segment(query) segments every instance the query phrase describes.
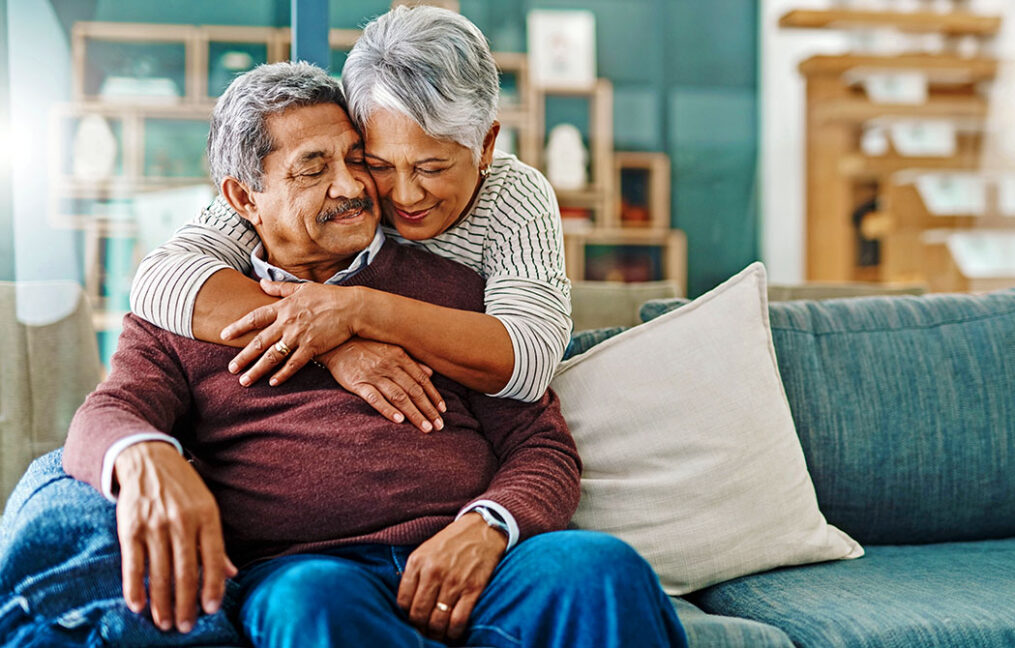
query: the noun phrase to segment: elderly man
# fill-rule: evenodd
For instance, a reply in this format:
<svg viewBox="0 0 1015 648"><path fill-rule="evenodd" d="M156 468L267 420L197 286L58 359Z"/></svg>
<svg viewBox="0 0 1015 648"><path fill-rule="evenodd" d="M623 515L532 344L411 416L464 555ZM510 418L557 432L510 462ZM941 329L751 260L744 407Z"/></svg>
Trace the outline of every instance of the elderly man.
<svg viewBox="0 0 1015 648"><path fill-rule="evenodd" d="M209 614L218 610L227 576L240 584L235 618L253 646L497 646L683 646L684 634L650 567L631 549L609 535L562 530L575 510L579 493L579 460L552 392L534 404L489 397L433 374L446 406L443 429L424 436L380 416L361 398L337 387L325 367L309 367L283 385L242 387L224 368L233 354L229 348L179 337L128 315L110 377L82 406L72 424L63 458L66 471L116 499L125 600L136 613L146 607L145 576L153 621L164 630L192 630L198 603ZM483 310L483 280L466 266L385 240L379 229L375 187L364 163L361 138L346 115L339 85L320 70L304 63L263 66L236 79L218 103L212 121L208 155L224 198L255 227L263 244L252 257L257 275L374 288L456 309Z"/></svg>

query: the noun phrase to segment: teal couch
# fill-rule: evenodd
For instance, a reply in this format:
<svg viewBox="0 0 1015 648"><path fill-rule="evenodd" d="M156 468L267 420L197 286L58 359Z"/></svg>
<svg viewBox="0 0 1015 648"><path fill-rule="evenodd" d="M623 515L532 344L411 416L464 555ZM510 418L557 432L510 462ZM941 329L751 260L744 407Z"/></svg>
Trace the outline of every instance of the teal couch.
<svg viewBox="0 0 1015 648"><path fill-rule="evenodd" d="M769 303L770 320L780 371L821 509L829 521L866 546L865 558L781 569L725 582L674 601L693 646L853 648L1015 647L1015 290L983 295L938 295ZM568 352L572 356L623 329L613 329L576 333ZM685 304L686 300L650 301L640 309L644 321Z"/></svg>

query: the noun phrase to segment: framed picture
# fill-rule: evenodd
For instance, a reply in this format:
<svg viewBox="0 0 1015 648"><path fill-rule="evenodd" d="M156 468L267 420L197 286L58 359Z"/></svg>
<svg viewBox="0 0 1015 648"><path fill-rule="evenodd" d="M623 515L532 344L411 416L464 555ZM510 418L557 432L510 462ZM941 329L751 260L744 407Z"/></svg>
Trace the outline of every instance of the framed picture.
<svg viewBox="0 0 1015 648"><path fill-rule="evenodd" d="M533 10L528 13L527 19L530 72L534 84L542 88L589 89L596 84L595 15L591 12L580 10Z"/></svg>

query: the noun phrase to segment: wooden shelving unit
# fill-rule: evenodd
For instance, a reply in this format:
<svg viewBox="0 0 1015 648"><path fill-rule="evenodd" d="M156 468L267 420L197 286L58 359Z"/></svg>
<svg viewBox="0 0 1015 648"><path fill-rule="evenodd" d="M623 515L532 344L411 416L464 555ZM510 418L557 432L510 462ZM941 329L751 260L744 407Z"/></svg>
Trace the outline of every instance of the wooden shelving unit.
<svg viewBox="0 0 1015 648"><path fill-rule="evenodd" d="M677 284L681 291L686 292L686 240L683 233L670 227L670 163L666 154L646 152L615 152L613 146L613 90L609 81L601 78L588 90L542 88L534 90L539 103L535 115L544 120L546 96L584 97L589 101L589 142L590 168L589 185L583 190L555 190L561 209L564 214L566 264L569 277L576 281L602 279L636 281L667 278ZM649 216L643 221L625 221L622 217L622 199L621 174L624 169L636 169L646 172L648 188L644 208ZM590 265L591 251L597 248L614 248L616 252L611 261L600 260ZM576 225L566 217L569 209L591 212L591 218ZM546 170L541 148L535 165ZM547 126L541 121L538 129L542 140ZM600 266L614 264L605 277ZM645 270L648 264L656 270L650 273Z"/></svg>
<svg viewBox="0 0 1015 648"><path fill-rule="evenodd" d="M811 281L844 282L859 280L918 281L924 276L910 271L915 264L923 268L922 256L912 251L921 238L912 236L914 224L906 221L907 236L898 236L903 223L896 211L911 208L893 188L897 174L911 170L960 171L978 169L984 124L988 114L988 101L982 91L998 76L998 60L982 54L965 56L958 54L958 39L984 39L998 34L1002 18L963 11L949 13L870 11L844 9L794 10L783 15L778 23L783 27L817 29L894 29L900 32L942 35L945 49L939 53L918 52L884 55L861 53L812 56L798 66L806 82L806 276ZM882 155L864 153L860 143L865 129L879 127L887 131L898 121L929 120L950 122L958 135L952 155L908 157L897 151L890 141ZM920 103L879 103L866 94L862 81L871 75L906 74L920 72L926 79L926 100ZM882 262L875 266L861 265L861 245L878 245ZM856 222L858 210L873 197L879 208ZM908 254L916 259L903 273L898 260ZM895 201L891 217L886 212L886 204Z"/></svg>
<svg viewBox="0 0 1015 648"><path fill-rule="evenodd" d="M967 12L942 13L929 11L907 12L879 11L847 9L827 9L821 10L797 9L788 12L780 18L779 25L787 28L830 29L887 27L906 32L925 33L942 33L953 36L969 35L980 36L993 36L999 32L1001 25L1001 18L997 16L985 16Z"/></svg>

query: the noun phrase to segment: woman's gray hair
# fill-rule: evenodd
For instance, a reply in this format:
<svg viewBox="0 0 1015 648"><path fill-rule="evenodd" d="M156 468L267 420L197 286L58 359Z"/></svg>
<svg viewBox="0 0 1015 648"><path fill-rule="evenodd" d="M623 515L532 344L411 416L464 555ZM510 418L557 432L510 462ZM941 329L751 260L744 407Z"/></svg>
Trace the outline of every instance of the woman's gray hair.
<svg viewBox="0 0 1015 648"><path fill-rule="evenodd" d="M279 62L259 66L235 79L216 103L211 119L207 148L210 171L216 186L220 186L224 177L231 176L259 192L263 190L263 160L275 147L267 128L266 117L293 107L332 103L346 109L345 97L340 83L321 68L305 62Z"/></svg>
<svg viewBox="0 0 1015 648"><path fill-rule="evenodd" d="M393 109L412 118L428 136L453 141L473 151L475 162L479 160L484 139L496 118L499 89L498 71L487 42L481 31L465 17L445 9L423 5L414 7L399 6L371 21L350 52L343 69L342 80L349 102L350 115L361 131L376 109Z"/></svg>

